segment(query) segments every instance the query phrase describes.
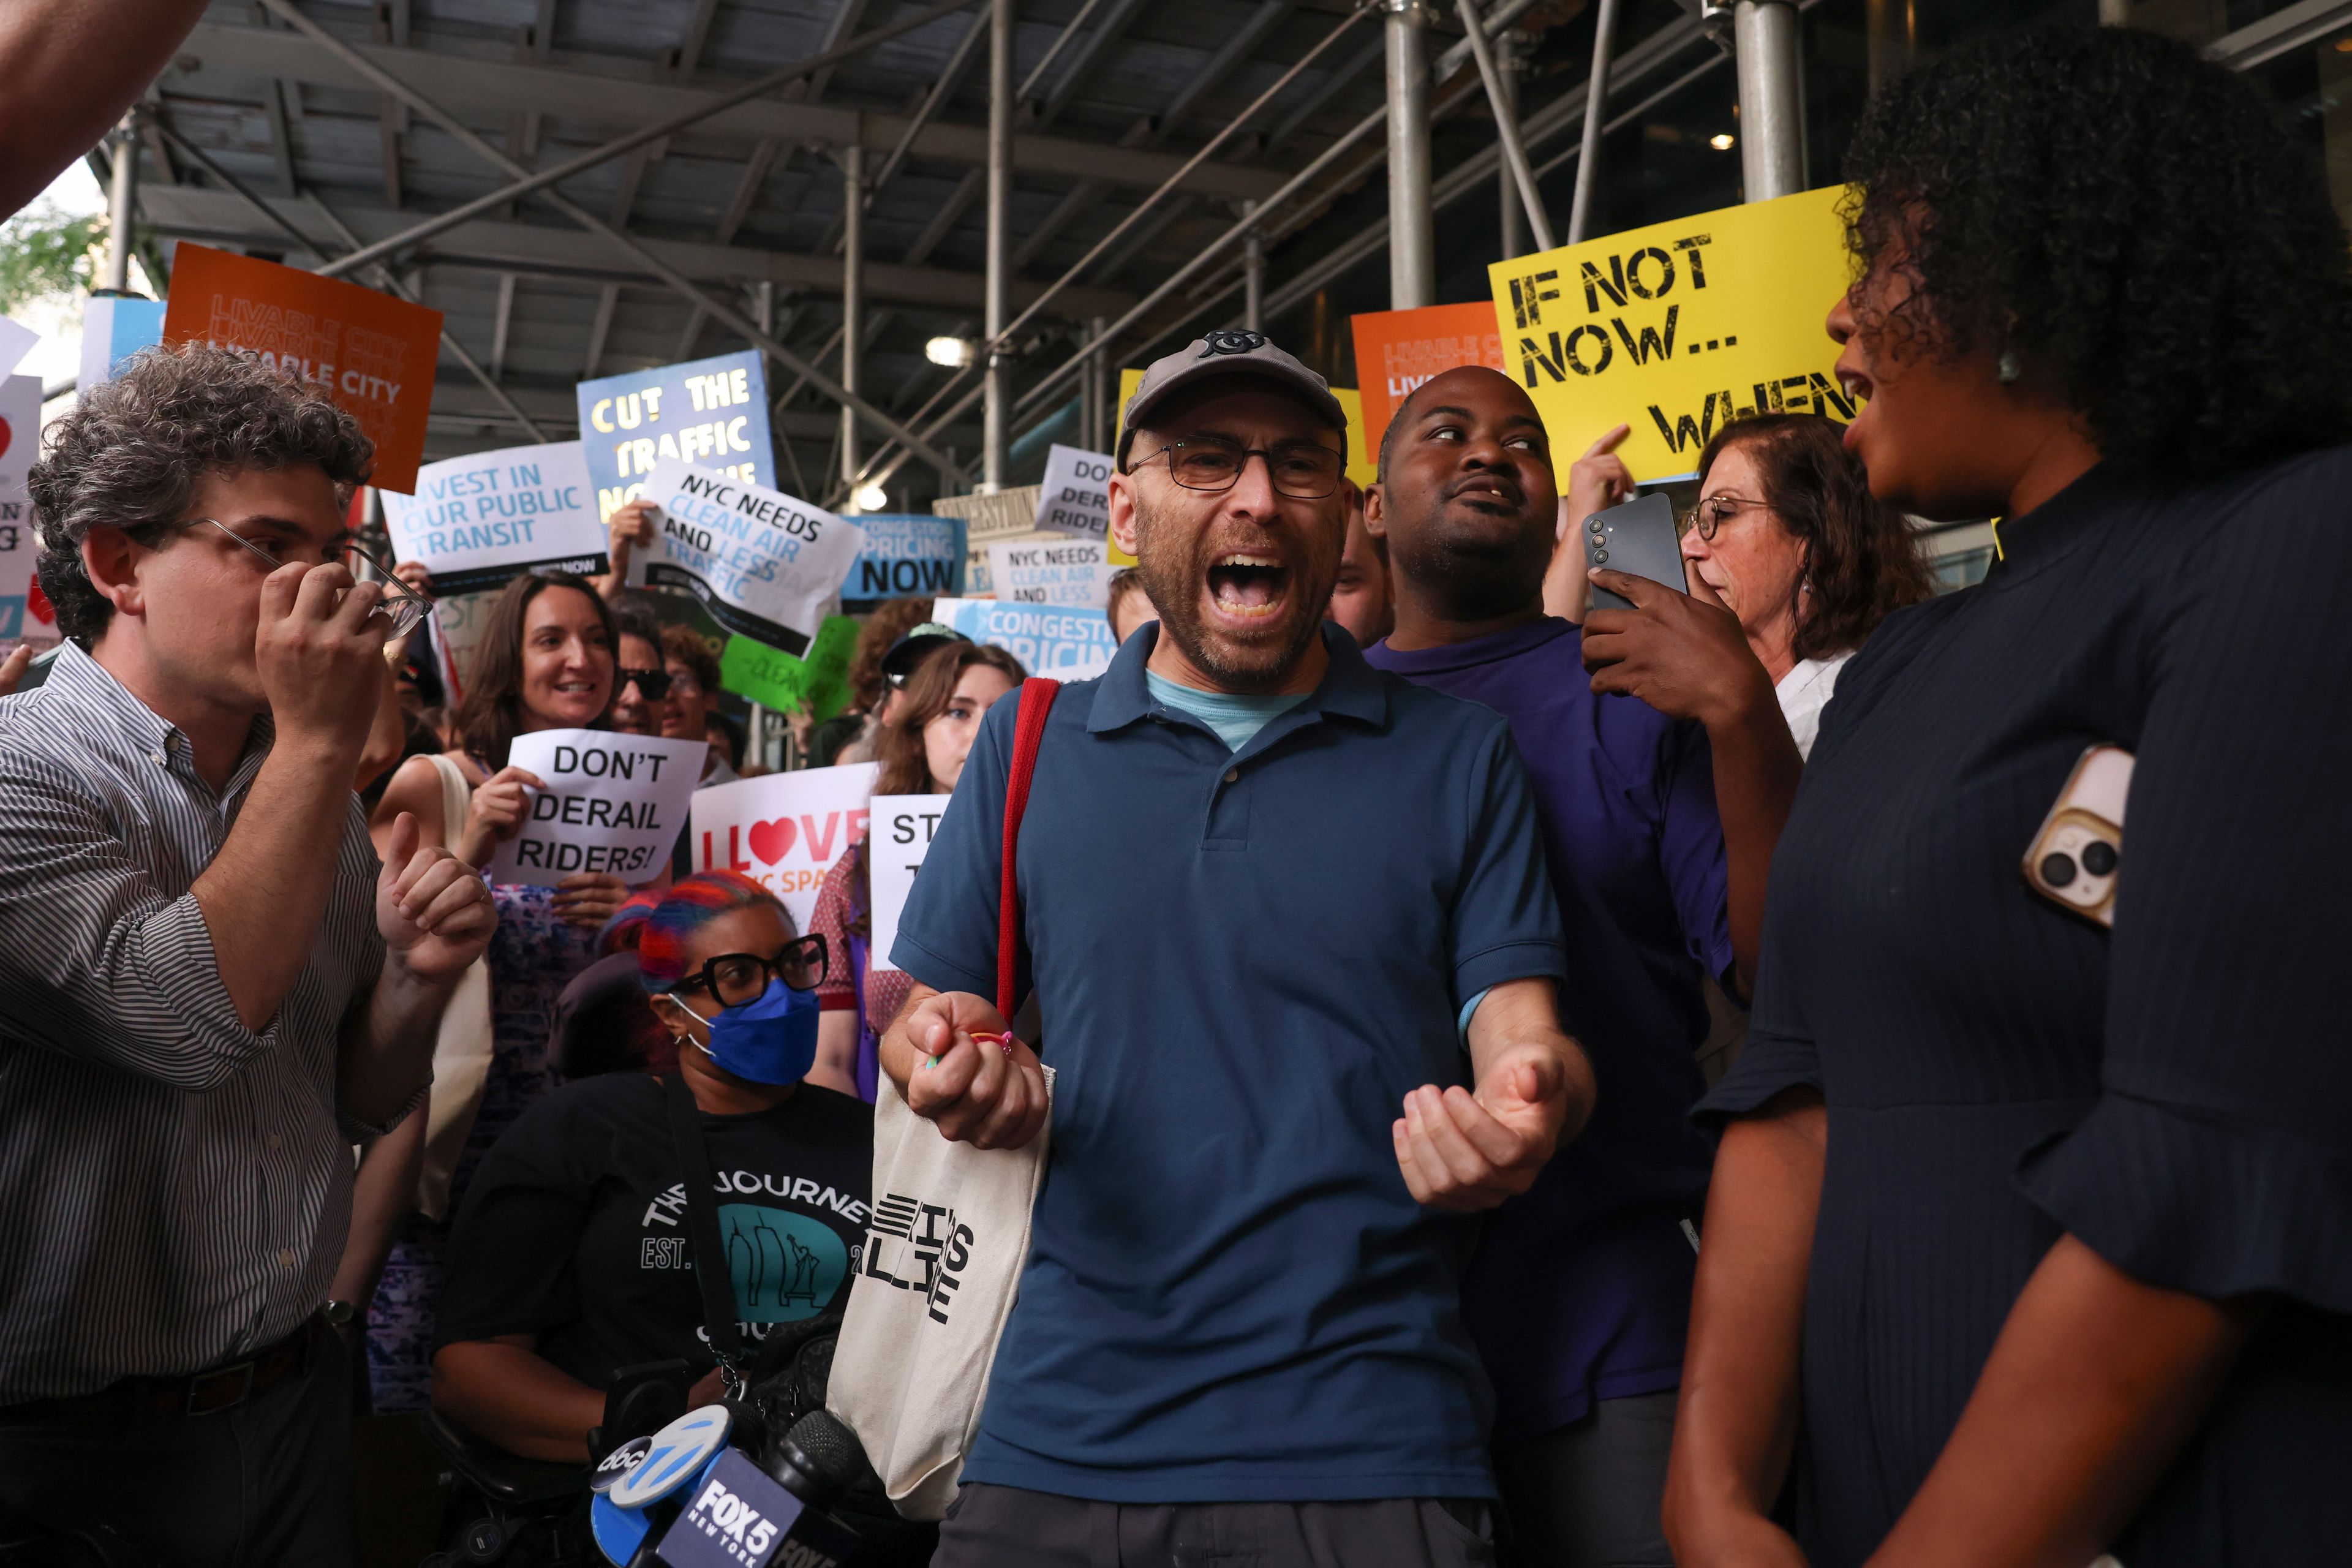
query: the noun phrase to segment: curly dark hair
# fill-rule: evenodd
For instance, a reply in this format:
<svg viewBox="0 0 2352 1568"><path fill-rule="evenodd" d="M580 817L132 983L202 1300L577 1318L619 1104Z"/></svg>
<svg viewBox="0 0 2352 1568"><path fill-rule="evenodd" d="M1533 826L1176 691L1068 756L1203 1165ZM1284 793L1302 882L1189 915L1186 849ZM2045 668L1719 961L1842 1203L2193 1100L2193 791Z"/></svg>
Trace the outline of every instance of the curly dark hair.
<svg viewBox="0 0 2352 1568"><path fill-rule="evenodd" d="M341 506L373 470L374 447L352 416L332 404L327 388L291 378L247 352L194 343L142 350L114 377L89 389L44 432L45 455L30 470L28 484L39 541L37 578L58 614L60 633L87 649L103 632L114 610L89 581L81 556L81 544L93 527L116 527L143 547L158 548L180 523L205 474L317 467L331 480Z"/></svg>
<svg viewBox="0 0 2352 1568"><path fill-rule="evenodd" d="M1901 512L1873 496L1866 470L1843 446L1843 426L1821 415L1767 412L1735 420L1713 435L1698 463L1702 482L1720 454L1736 446L1747 452L1760 471L1762 496L1779 524L1806 545L1805 578L1811 588L1791 644L1797 659L1821 658L1858 648L1893 611L1931 597L1935 589L1916 531Z"/></svg>
<svg viewBox="0 0 2352 1568"><path fill-rule="evenodd" d="M2007 31L1966 43L1888 84L1870 102L1846 156L1848 241L1866 279L1879 264L1902 268L1917 285L1911 298L1877 315L1864 314L1860 286L1852 297L1863 330L1949 360L1986 345L2011 350L2026 379L2045 381L2080 416L2103 458L2125 472L2168 485L2199 481L2352 437L2352 260L2316 155L2294 142L2253 84L2170 39L2135 30L2049 26Z"/></svg>
<svg viewBox="0 0 2352 1568"><path fill-rule="evenodd" d="M499 592L488 611L456 719L463 749L494 773L508 764L512 740L523 731L524 637L529 606L540 594L553 589L575 592L587 599L601 624L609 662L605 672L608 684L617 659L620 633L612 605L584 579L563 570L546 568L517 576ZM609 729L609 718L599 717L589 728Z"/></svg>

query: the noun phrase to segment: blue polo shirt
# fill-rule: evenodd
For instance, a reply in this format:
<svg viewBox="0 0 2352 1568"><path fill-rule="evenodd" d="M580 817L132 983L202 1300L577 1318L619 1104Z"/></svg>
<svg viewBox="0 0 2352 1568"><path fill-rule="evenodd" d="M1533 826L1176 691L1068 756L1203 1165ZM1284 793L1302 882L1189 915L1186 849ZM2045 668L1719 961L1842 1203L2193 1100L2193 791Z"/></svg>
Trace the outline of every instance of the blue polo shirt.
<svg viewBox="0 0 2352 1568"><path fill-rule="evenodd" d="M1710 1173L1711 1152L1686 1115L1704 1089L1694 1054L1708 1029L1701 978L1731 972L1725 853L1715 802L1710 750L1701 725L1670 719L1633 697L1592 693L1575 625L1545 617L1464 643L1408 652L1376 644L1368 661L1424 685L1486 704L1507 717L1529 773L1566 939L1570 979L1560 994L1563 1021L1591 1056L1600 1091L1590 1123L1523 1194L1496 1211L1465 1283L1465 1317L1498 1384L1497 1438L1539 1435L1581 1418L1595 1401L1663 1391L1679 1384L1696 1259L1681 1222L1696 1215Z"/></svg>
<svg viewBox="0 0 2352 1568"><path fill-rule="evenodd" d="M1475 1232L1472 1221L1416 1205L1396 1163L1391 1128L1412 1088L1469 1082L1454 1017L1462 1001L1494 984L1564 973L1559 921L1527 777L1504 721L1491 710L1371 670L1343 631L1323 627L1331 666L1315 692L1233 751L1199 718L1151 698L1144 677L1158 626L1129 638L1102 679L1065 688L1047 723L1019 844L1023 985L1039 997L1044 1058L1057 1069L1050 1157L1020 1293L997 1355L966 1479L1108 1502L1312 1500L1494 1495L1485 1449L1492 1398L1459 1313L1460 1270ZM1004 795L1016 702L989 713L903 915L892 959L932 987L993 995Z"/></svg>

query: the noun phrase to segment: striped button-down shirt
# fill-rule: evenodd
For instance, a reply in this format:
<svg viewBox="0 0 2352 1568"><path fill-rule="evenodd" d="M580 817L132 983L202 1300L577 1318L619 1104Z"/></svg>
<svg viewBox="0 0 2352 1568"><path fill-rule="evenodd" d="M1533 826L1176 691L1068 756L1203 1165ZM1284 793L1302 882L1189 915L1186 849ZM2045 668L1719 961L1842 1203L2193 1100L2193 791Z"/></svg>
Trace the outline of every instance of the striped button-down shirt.
<svg viewBox="0 0 2352 1568"><path fill-rule="evenodd" d="M308 965L261 1033L239 1022L192 887L222 847L269 747L270 725L261 719L226 789L216 794L195 772L188 740L71 645L40 689L0 700L0 1405L94 1391L130 1374L182 1374L236 1359L289 1333L324 1300L344 1246L352 1205L353 1124L337 1112L335 1057L347 1015L366 1004L386 952L373 914L377 860L352 797L331 896Z"/></svg>

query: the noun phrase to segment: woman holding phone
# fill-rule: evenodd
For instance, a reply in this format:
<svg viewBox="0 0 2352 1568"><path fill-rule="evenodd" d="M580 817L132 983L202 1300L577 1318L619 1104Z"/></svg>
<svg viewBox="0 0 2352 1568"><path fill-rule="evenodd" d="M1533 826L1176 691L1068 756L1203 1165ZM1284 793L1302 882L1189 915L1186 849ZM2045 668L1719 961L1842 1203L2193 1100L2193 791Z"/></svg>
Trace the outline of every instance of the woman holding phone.
<svg viewBox="0 0 2352 1568"><path fill-rule="evenodd" d="M2253 85L2170 40L2122 29L2033 28L1964 45L1881 90L1849 152L1849 237L1861 276L1829 317L1843 382L1868 401L1845 435L1882 501L1932 518L1999 517L2000 558L1984 584L1895 614L1845 668L1774 861L1750 1047L1700 1107L1724 1131L1709 1197L1665 1513L1678 1563L2084 1567L2109 1551L2133 1568L2341 1563L2352 1520L2352 1057L2327 972L2340 960L2352 839L2342 827L2352 728L2313 713L2309 695L2352 689L2342 614L2352 570L2352 268L2316 156L2288 140ZM2112 931L2038 895L2020 864L2084 751L2099 744L2137 753Z"/></svg>

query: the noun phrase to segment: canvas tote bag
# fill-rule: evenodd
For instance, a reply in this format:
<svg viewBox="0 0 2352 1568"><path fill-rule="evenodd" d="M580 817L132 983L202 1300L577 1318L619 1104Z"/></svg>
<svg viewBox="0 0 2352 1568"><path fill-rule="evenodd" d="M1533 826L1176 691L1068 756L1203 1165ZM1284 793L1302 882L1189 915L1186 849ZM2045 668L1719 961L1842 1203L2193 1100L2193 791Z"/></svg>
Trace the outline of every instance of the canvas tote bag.
<svg viewBox="0 0 2352 1568"><path fill-rule="evenodd" d="M894 1504L908 1519L939 1520L955 1495L960 1471L978 1423L998 1342L1015 1300L1029 1246L1032 1209L1045 1167L1050 1123L1024 1149L982 1151L948 1140L910 1109L887 1074L882 1074L876 1106L873 1213L836 1349L827 1407L856 1432ZM1004 817L996 1008L1013 1018L1019 926L1015 851L1040 739L1059 683L1033 677L1022 688ZM1050 1107L1054 1071L1044 1069Z"/></svg>
<svg viewBox="0 0 2352 1568"><path fill-rule="evenodd" d="M451 995L440 1025L433 1060L425 1147L416 1196L417 1208L428 1220L440 1221L448 1217L451 1178L480 1107L493 1052L489 972L486 954L467 968ZM445 841L460 837L471 793L462 770L447 757L436 754L430 757L442 784Z"/></svg>

